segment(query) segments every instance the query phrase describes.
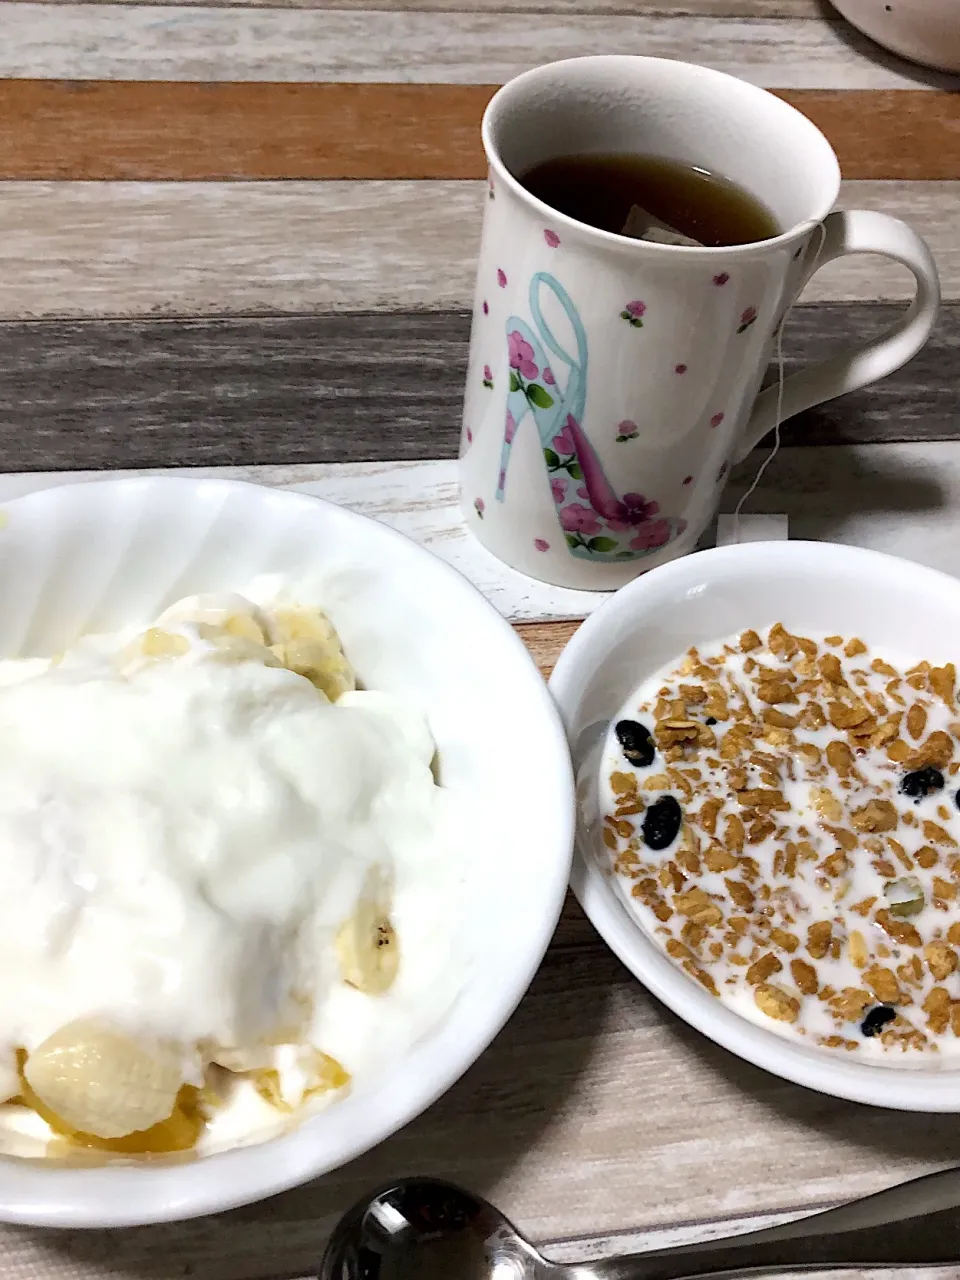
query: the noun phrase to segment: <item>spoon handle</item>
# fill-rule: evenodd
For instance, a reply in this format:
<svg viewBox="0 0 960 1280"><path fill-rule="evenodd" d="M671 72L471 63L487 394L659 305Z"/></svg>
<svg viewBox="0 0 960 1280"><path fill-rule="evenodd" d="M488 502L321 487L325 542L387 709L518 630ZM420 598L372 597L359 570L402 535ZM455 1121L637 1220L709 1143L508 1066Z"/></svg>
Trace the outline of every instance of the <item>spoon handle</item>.
<svg viewBox="0 0 960 1280"><path fill-rule="evenodd" d="M724 1239L605 1261L569 1269L575 1280L680 1280L764 1271L796 1271L816 1269L940 1265L960 1263L960 1169L951 1169L922 1177L839 1207L778 1226Z"/></svg>

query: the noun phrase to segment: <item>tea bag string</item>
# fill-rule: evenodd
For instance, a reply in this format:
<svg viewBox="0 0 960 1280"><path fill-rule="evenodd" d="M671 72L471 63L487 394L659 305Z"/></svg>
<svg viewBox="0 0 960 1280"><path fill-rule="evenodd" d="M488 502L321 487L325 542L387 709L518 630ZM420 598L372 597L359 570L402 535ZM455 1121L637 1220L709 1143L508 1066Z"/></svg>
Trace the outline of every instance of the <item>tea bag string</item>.
<svg viewBox="0 0 960 1280"><path fill-rule="evenodd" d="M777 400L774 429L774 440L772 450L762 462L751 485L742 495L737 504L732 517L732 541L735 543L740 541L740 517L745 504L758 488L767 469L779 452L781 445L781 427L784 385L783 333L791 308L788 308L776 330ZM818 224L819 240L814 256L813 264L807 278L809 279L817 269L825 241L826 234L824 224Z"/></svg>

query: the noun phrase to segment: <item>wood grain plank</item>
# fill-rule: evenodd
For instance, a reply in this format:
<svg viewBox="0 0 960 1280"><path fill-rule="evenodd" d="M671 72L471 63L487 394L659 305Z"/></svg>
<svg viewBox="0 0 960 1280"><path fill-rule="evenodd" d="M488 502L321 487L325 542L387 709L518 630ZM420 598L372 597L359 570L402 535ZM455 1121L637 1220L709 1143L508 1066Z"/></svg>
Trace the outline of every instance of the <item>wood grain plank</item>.
<svg viewBox="0 0 960 1280"><path fill-rule="evenodd" d="M15 80L0 81L0 114L7 125L0 135L0 179L119 180L481 178L486 170L478 133L482 111L494 90L487 84L298 84ZM777 93L809 116L830 138L848 179L948 180L960 178L960 93L918 90L798 90Z"/></svg>
<svg viewBox="0 0 960 1280"><path fill-rule="evenodd" d="M0 190L0 319L53 316L166 315L390 309L462 309L471 306L485 184L453 182L88 183L5 183ZM910 221L929 242L939 265L945 299L960 300L960 183L851 183L843 185L840 205L883 210ZM818 271L803 297L810 301L897 300L908 296L914 283L907 271L885 259L846 257Z"/></svg>
<svg viewBox="0 0 960 1280"><path fill-rule="evenodd" d="M466 313L408 314L162 321L52 321L0 324L0 447L6 470L281 464L454 458L457 454L469 327ZM834 444L894 440L957 439L960 426L956 373L960 342L960 303L945 307L929 344L910 365L873 387L846 396L789 422L782 433L786 444ZM822 304L796 308L785 339L786 370L818 360L892 322L899 309L888 305Z"/></svg>
<svg viewBox="0 0 960 1280"><path fill-rule="evenodd" d="M662 16L811 18L824 16L826 12L824 0L478 0L335 0L186 0L170 0L179 7L228 8L250 7L255 8L392 11L412 10L453 12L466 11L548 13L614 13L643 14ZM142 0L96 0L100 4L121 5L137 5ZM58 6L73 0L35 0L38 5Z"/></svg>
<svg viewBox="0 0 960 1280"><path fill-rule="evenodd" d="M545 679L549 677L560 655L568 642L580 625L578 620L568 622L534 623L516 624L515 628L526 645Z"/></svg>
<svg viewBox="0 0 960 1280"><path fill-rule="evenodd" d="M146 4L118 9L94 3L62 4L52 24L46 6L9 0L4 6L4 37L0 45L0 76L50 80L343 82L500 83L542 62L614 50L703 63L767 86L786 88L885 90L959 84L960 78L935 77L893 60L869 58L841 23L819 19L682 17L641 15L551 14L531 42L527 15L488 11L449 13L441 23L430 12L281 9L225 9Z"/></svg>
<svg viewBox="0 0 960 1280"><path fill-rule="evenodd" d="M775 1226L800 1216L795 1205L791 1210L724 1217L666 1226L634 1227L601 1235L590 1235L566 1239L540 1241L544 1252L554 1261L580 1263L632 1252L672 1247ZM44 1252L32 1238L23 1243L15 1228L0 1228L0 1268L6 1256L4 1237L15 1241L9 1269L0 1273L14 1280L27 1276L47 1276L44 1264L49 1265L49 1251ZM225 1229L233 1225L226 1219L214 1219L209 1226L210 1252L229 1261L234 1257L233 1246ZM84 1261L78 1263L71 1259L65 1272L57 1268L57 1275L80 1279L92 1275L85 1262L95 1252L84 1250ZM173 1253L177 1259L196 1253L193 1240L180 1242L181 1229L171 1228L169 1234L173 1241ZM945 1271L912 1269L898 1273L905 1280L944 1280ZM890 1273L877 1269L857 1273L861 1280L880 1280ZM326 1224L314 1224L317 1239L325 1239ZM119 1273L112 1270L106 1273L93 1271L93 1275L127 1276L131 1273L125 1269ZM263 1235L272 1235L271 1223L267 1219L263 1226ZM316 1280L315 1270L309 1275L300 1280ZM184 1227L182 1235L193 1235L193 1229ZM137 1270L137 1275L158 1275ZM257 1210L251 1209L247 1214L250 1218ZM448 1280L465 1280L451 1275ZM167 1272L168 1280L172 1280L173 1273ZM184 1271L184 1278L192 1273Z"/></svg>

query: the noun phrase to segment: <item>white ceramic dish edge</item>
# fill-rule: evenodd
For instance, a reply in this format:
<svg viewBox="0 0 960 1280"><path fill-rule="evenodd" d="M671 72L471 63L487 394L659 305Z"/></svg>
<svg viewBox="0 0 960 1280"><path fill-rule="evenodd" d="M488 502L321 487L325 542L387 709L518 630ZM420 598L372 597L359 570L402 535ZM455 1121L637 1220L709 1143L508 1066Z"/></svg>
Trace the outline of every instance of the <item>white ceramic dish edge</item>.
<svg viewBox="0 0 960 1280"><path fill-rule="evenodd" d="M878 44L920 64L947 72L960 72L960 0L893 0L889 3L879 0L833 0L836 9L852 24Z"/></svg>

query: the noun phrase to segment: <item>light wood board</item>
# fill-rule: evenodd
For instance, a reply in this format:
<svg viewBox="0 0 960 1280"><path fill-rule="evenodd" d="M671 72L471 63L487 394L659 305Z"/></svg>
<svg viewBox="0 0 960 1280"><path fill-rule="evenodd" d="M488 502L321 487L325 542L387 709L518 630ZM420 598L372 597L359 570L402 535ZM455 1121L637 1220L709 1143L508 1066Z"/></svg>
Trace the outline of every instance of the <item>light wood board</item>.
<svg viewBox="0 0 960 1280"><path fill-rule="evenodd" d="M610 13L705 17L784 17L789 18L836 17L825 0L478 0L337 0L170 0L177 7L194 6L204 8L258 8L390 11L420 11L467 12ZM138 5L141 0L93 0L97 3ZM37 4L60 5L74 0L37 0Z"/></svg>
<svg viewBox="0 0 960 1280"><path fill-rule="evenodd" d="M0 183L0 319L54 316L130 316L403 309L445 310L472 306L476 257L483 206L483 183L437 182L101 183ZM842 189L841 206L878 209L911 222L933 247L946 299L960 299L960 181L948 183L847 182ZM804 301L900 300L910 295L913 279L904 268L879 258L848 257L817 272L804 295Z"/></svg>
<svg viewBox="0 0 960 1280"><path fill-rule="evenodd" d="M768 87L803 89L893 89L925 87L936 79L905 65L868 57L844 27L818 19L681 17L641 15L556 14L535 26L535 39L527 14L487 11L450 13L440 22L431 12L176 7L167 5L105 6L96 3L59 5L54 23L49 6L11 1L3 7L3 39L0 43L0 77L65 80L230 81L308 82L312 81L498 84L538 64L570 57L613 52L656 56L701 63Z"/></svg>

